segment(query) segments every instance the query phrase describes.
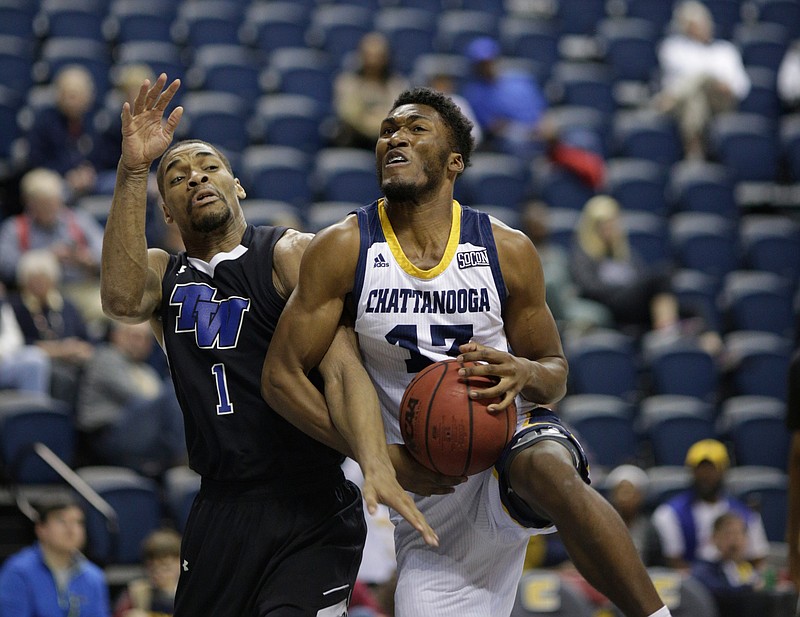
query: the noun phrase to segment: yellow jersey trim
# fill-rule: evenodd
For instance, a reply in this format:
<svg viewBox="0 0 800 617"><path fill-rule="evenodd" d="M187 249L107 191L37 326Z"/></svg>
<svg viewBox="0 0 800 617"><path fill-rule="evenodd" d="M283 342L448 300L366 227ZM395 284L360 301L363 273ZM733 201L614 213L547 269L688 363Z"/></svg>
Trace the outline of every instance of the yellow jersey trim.
<svg viewBox="0 0 800 617"><path fill-rule="evenodd" d="M410 275L422 279L432 279L439 275L448 267L456 252L460 238L461 216L461 205L453 199L452 214L452 221L449 238L443 255L439 263L431 269L423 270L414 265L405 255L395 234L385 209L384 200L380 199L378 203L378 211L380 223L385 237L393 256L402 269Z"/></svg>

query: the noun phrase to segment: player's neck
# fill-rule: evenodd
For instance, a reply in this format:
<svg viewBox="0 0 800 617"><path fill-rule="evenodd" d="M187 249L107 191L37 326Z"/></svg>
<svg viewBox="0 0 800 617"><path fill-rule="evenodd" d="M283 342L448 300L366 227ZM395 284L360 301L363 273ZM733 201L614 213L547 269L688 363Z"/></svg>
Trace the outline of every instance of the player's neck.
<svg viewBox="0 0 800 617"><path fill-rule="evenodd" d="M386 204L387 213L395 235L405 256L418 268L429 269L439 263L447 246L452 226L452 198L447 201L441 199L417 204L399 203Z"/></svg>
<svg viewBox="0 0 800 617"><path fill-rule="evenodd" d="M247 225L243 218L238 218L231 224L218 231L193 235L184 239L187 256L209 262L216 254L229 252L240 245Z"/></svg>

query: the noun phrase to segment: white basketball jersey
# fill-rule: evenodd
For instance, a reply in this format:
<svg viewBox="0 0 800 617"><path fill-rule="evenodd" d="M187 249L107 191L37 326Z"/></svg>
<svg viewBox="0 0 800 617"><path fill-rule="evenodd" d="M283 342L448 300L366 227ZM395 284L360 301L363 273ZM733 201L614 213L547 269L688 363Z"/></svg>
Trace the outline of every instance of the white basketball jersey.
<svg viewBox="0 0 800 617"><path fill-rule="evenodd" d="M361 248L354 291L357 309L355 326L366 367L379 393L389 443L402 443L397 416L404 390L415 374L433 362L457 356L459 346L472 340L499 349L508 349L501 315L506 293L499 266L489 217L453 202L453 223L445 252L439 264L429 270L420 270L405 257L391 227L382 201L357 211L361 233Z"/></svg>
<svg viewBox="0 0 800 617"><path fill-rule="evenodd" d="M366 367L378 391L388 443L402 443L398 417L400 403L406 386L418 371L433 362L458 355L458 346L471 340L501 350L509 349L501 317L506 294L489 217L454 201L452 223L446 250L439 264L429 270L420 270L406 258L392 229L381 200L357 211L361 237L361 246L353 294L356 307L355 327ZM501 617L510 614L529 536L535 532L519 525L507 513L500 502L498 482L491 469L475 475L449 495L426 497L414 495L415 501L441 539L439 549L428 548L414 529L393 512L399 574L395 608L397 617Z"/></svg>

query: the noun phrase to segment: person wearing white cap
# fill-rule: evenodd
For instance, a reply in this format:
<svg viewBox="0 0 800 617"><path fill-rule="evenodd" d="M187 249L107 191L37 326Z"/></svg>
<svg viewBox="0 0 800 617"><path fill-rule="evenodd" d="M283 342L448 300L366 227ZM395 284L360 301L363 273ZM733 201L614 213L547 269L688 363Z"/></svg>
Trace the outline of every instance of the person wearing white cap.
<svg viewBox="0 0 800 617"><path fill-rule="evenodd" d="M741 501L725 493L723 485L725 473L730 465L727 449L721 442L711 439L705 439L695 443L687 452L685 463L693 472L693 482L690 488L676 495L663 504L657 507L653 514L653 521L661 539L662 547L668 566L687 570L695 559L712 559L715 552L711 539L714 520L722 514L731 510L737 511L747 523L748 544L746 554L748 560L756 566L766 558L769 548L769 544L761 517Z"/></svg>
<svg viewBox="0 0 800 617"><path fill-rule="evenodd" d="M607 490L608 500L617 511L625 523L644 564L649 567L663 565L663 557L658 534L645 507L645 502L649 484L649 479L646 472L638 466L627 464L623 464L613 469L606 477L604 481Z"/></svg>

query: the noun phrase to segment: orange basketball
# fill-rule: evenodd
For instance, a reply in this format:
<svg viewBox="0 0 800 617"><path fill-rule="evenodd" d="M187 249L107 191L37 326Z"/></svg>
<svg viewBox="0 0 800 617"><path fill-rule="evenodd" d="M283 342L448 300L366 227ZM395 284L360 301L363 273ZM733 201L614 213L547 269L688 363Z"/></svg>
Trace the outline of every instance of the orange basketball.
<svg viewBox="0 0 800 617"><path fill-rule="evenodd" d="M464 378L457 375L461 366L476 365L472 362L460 363L454 358L434 363L419 372L406 388L400 407L400 427L406 446L417 461L433 471L455 476L476 474L494 465L502 451L513 435L516 427L516 407L512 404L500 413L490 414L485 407L501 399L472 400L468 395L471 390L485 388L495 384L496 380L486 376Z"/></svg>

